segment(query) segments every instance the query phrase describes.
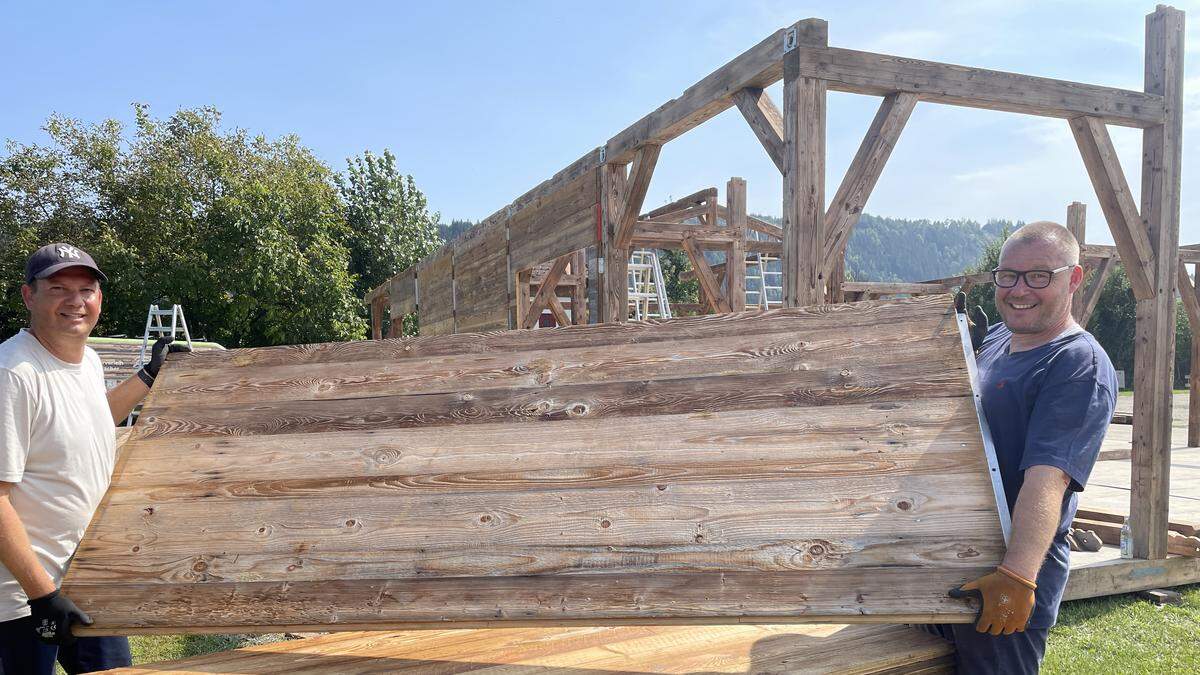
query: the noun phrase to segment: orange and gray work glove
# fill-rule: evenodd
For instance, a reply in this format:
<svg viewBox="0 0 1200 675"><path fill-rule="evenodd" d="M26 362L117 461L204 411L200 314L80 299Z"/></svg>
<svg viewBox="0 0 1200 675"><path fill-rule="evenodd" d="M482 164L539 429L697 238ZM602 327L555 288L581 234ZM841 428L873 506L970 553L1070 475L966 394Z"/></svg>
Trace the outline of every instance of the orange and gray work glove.
<svg viewBox="0 0 1200 675"><path fill-rule="evenodd" d="M1035 604L1036 583L1025 578L999 565L996 571L949 591L950 597L957 598L975 597L981 600L981 606L976 625L977 631L998 635L1024 631Z"/></svg>
<svg viewBox="0 0 1200 675"><path fill-rule="evenodd" d="M954 304L957 313L966 315L973 351L978 352L989 331L989 318L981 306L976 305L968 312L966 308L966 294L960 291L955 295Z"/></svg>

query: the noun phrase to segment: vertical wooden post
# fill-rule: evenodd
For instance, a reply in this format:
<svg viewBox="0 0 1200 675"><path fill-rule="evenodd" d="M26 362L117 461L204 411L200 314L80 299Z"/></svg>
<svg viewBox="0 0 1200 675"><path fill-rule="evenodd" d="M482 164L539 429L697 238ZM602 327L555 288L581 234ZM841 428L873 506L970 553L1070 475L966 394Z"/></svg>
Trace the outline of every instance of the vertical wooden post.
<svg viewBox="0 0 1200 675"><path fill-rule="evenodd" d="M846 302L845 294L842 285L845 278L845 252L843 251L836 260L831 272L829 279L827 280L829 292L829 302L834 304Z"/></svg>
<svg viewBox="0 0 1200 675"><path fill-rule="evenodd" d="M570 270L575 280L570 297L571 319L573 325L583 325L588 323L586 284L586 253L582 249L575 252L570 263Z"/></svg>
<svg viewBox="0 0 1200 675"><path fill-rule="evenodd" d="M1130 517L1134 555L1139 558L1160 559L1166 557L1172 410L1173 362L1176 303L1175 299L1180 198L1184 24L1184 12L1162 5L1146 18L1145 73L1145 92L1164 97L1165 123L1143 130L1141 217L1147 228L1154 255L1151 267L1154 294L1148 299L1137 301L1134 371L1134 405Z"/></svg>
<svg viewBox="0 0 1200 675"><path fill-rule="evenodd" d="M525 318L530 308L531 299L530 294L531 274L532 270L528 269L519 271L514 275L515 287L515 328L521 328L524 324Z"/></svg>
<svg viewBox="0 0 1200 675"><path fill-rule="evenodd" d="M726 199L727 225L734 237L734 242L728 250L726 264L727 294L731 311L736 312L746 310L745 287L745 243L747 232L746 181L739 177L733 177L727 182Z"/></svg>
<svg viewBox="0 0 1200 675"><path fill-rule="evenodd" d="M371 340L378 340L382 339L382 305L377 297L370 302L370 314L371 336Z"/></svg>
<svg viewBox="0 0 1200 675"><path fill-rule="evenodd" d="M601 321L606 322L625 322L628 317L628 285L627 273L629 250L620 248L615 240L618 223L625 208L627 188L626 165L604 164L601 170L601 211L604 246L604 264L601 287L603 298L601 305Z"/></svg>
<svg viewBox="0 0 1200 675"><path fill-rule="evenodd" d="M1191 358L1189 378L1188 438L1188 447L1200 447L1200 338L1200 331L1196 325L1189 320L1189 328L1191 336ZM1200 305L1200 283L1187 291L1192 292ZM1198 272L1200 272L1200 268L1193 268ZM1186 292L1182 287L1180 292ZM1200 274L1195 274L1192 276L1200 276Z"/></svg>
<svg viewBox="0 0 1200 675"><path fill-rule="evenodd" d="M1085 243L1086 231L1086 205L1076 201L1068 205L1066 226L1081 246ZM1086 284L1081 283L1072 299L1072 314L1077 322L1081 319L1084 301L1083 297ZM1086 275L1092 265L1085 265L1084 270ZM1084 260L1080 260L1080 265L1084 264Z"/></svg>
<svg viewBox="0 0 1200 675"><path fill-rule="evenodd" d="M826 110L826 81L800 76L800 52L796 48L784 53L784 155L783 194L784 242L782 256L784 283L784 305L790 307L824 303L824 201ZM828 46L828 25L823 19L806 19L794 25L796 46Z"/></svg>

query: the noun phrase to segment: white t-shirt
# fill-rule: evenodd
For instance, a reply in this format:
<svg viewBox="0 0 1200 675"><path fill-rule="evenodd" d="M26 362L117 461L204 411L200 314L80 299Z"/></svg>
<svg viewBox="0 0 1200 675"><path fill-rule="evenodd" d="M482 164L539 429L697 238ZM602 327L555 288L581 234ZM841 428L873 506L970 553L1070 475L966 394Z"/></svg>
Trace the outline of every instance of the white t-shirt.
<svg viewBox="0 0 1200 675"><path fill-rule="evenodd" d="M14 483L10 495L11 503L24 524L38 560L58 585L69 561L110 482L115 460L115 426L107 403L102 364L94 350L86 348L82 364L65 363L46 350L33 335L24 330L0 344L0 481ZM0 564L0 622L28 615L27 597L7 568Z"/></svg>

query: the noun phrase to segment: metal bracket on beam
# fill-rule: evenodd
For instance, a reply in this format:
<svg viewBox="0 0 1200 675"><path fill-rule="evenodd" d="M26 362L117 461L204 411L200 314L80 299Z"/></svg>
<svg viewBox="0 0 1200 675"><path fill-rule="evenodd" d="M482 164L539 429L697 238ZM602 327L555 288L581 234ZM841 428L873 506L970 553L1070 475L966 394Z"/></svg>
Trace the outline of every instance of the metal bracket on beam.
<svg viewBox="0 0 1200 675"><path fill-rule="evenodd" d="M600 163L604 163L606 159L606 146L601 146L599 149L599 159Z"/></svg>
<svg viewBox="0 0 1200 675"><path fill-rule="evenodd" d="M784 52L785 54L795 49L798 45L798 30L794 26L786 30L784 37Z"/></svg>

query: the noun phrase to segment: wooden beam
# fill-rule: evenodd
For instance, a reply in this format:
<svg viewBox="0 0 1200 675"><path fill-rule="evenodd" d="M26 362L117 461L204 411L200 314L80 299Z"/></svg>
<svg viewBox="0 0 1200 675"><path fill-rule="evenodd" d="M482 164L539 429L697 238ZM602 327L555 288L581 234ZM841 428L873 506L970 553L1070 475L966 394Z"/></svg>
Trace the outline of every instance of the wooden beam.
<svg viewBox="0 0 1200 675"><path fill-rule="evenodd" d="M702 205L709 201L717 199L717 188L711 187L697 192L652 210L639 217L644 220L665 220L664 216L672 215L676 212L685 210Z"/></svg>
<svg viewBox="0 0 1200 675"><path fill-rule="evenodd" d="M1113 258L1105 258L1100 261L1080 299L1079 312L1075 319L1078 324L1086 328L1102 294L1108 275L1115 264Z"/></svg>
<svg viewBox="0 0 1200 675"><path fill-rule="evenodd" d="M1168 587L1200 582L1200 559L1180 556L1157 560L1135 559L1115 559L1074 568L1070 572L1063 600L1073 600L1131 592L1153 588Z"/></svg>
<svg viewBox="0 0 1200 675"><path fill-rule="evenodd" d="M1066 226L1079 244L1084 245L1086 238L1086 205L1076 201L1068 205L1067 211ZM1072 315L1078 323L1082 312L1083 295L1086 287L1082 283L1072 296ZM1086 277L1089 268L1081 253L1078 263L1082 266Z"/></svg>
<svg viewBox="0 0 1200 675"><path fill-rule="evenodd" d="M727 252L727 293L728 303L731 311L743 311L746 307L745 241L747 232L746 201L746 180L734 176L728 181L726 193L727 207L726 223L734 238Z"/></svg>
<svg viewBox="0 0 1200 675"><path fill-rule="evenodd" d="M657 145L644 145L637 150L634 161L630 170L624 196L624 207L616 228L615 246L623 250L629 249L638 215L641 210L661 148Z"/></svg>
<svg viewBox="0 0 1200 675"><path fill-rule="evenodd" d="M586 250L579 250L573 254L570 271L574 279L571 285L571 320L573 325L584 325L588 323L588 304L586 283L587 279L586 266ZM565 278L565 274L563 279L559 279L561 284Z"/></svg>
<svg viewBox="0 0 1200 675"><path fill-rule="evenodd" d="M1177 287L1188 319L1191 349L1189 380L1188 437L1188 447L1200 447L1200 343L1197 339L1200 334L1200 296L1187 269L1187 263L1179 261Z"/></svg>
<svg viewBox="0 0 1200 675"><path fill-rule="evenodd" d="M1119 252L1115 246L1109 245L1091 244L1081 245L1081 259L1090 259L1113 258L1119 260L1121 257ZM1200 263L1200 250L1189 246L1179 246L1177 257L1179 261L1190 263Z"/></svg>
<svg viewBox="0 0 1200 675"><path fill-rule="evenodd" d="M1154 292L1137 299L1134 368L1134 422L1133 429L1130 521L1133 538L1133 555L1157 560L1167 555L1167 539L1176 309L1175 290L1179 225L1183 98L1184 13L1161 4L1146 20L1145 88L1148 93L1164 97L1166 120L1143 131L1141 202L1140 213L1153 251L1146 270ZM1121 247L1122 258L1133 258L1132 253Z"/></svg>
<svg viewBox="0 0 1200 675"><path fill-rule="evenodd" d="M781 173L784 171L784 139L782 114L765 91L760 88L745 88L737 92L734 98L740 111L766 151Z"/></svg>
<svg viewBox="0 0 1200 675"><path fill-rule="evenodd" d="M918 100L916 94L898 93L886 96L883 100L825 215L824 229L825 247L823 252L825 269L832 270L837 260L843 257L849 236L880 176L884 167Z"/></svg>
<svg viewBox="0 0 1200 675"><path fill-rule="evenodd" d="M630 163L635 150L645 144L661 145L682 134L734 105L733 98L737 91L750 87L764 89L781 79L785 29L781 29L706 77L657 109L610 139L605 146L606 162Z"/></svg>
<svg viewBox="0 0 1200 675"><path fill-rule="evenodd" d="M748 215L747 218L747 227L751 230L777 238L782 241L784 233L783 229L779 227Z"/></svg>
<svg viewBox="0 0 1200 675"><path fill-rule="evenodd" d="M571 325L571 320L561 302L555 293L551 293L548 299L547 306L555 320L557 326L566 326Z"/></svg>
<svg viewBox="0 0 1200 675"><path fill-rule="evenodd" d="M863 282L847 281L841 285L844 292L865 292L882 295L943 293L947 292L951 286L940 284L897 282Z"/></svg>
<svg viewBox="0 0 1200 675"><path fill-rule="evenodd" d="M691 261L701 288L703 300L713 312L729 312L730 308L726 298L722 296L720 285L697 242L692 237L688 236L682 240L682 246Z"/></svg>
<svg viewBox="0 0 1200 675"><path fill-rule="evenodd" d="M526 329L536 326L542 312L550 305L552 299L556 299L556 289L560 278L571 260L572 254L567 254L556 259L533 298L525 315L521 327Z"/></svg>
<svg viewBox="0 0 1200 675"><path fill-rule="evenodd" d="M1099 117L1109 123L1144 128L1162 123L1166 109L1161 95L1011 73L837 48L802 45L798 49L798 76L824 79L830 90L863 94L882 95L905 92L919 95L922 100L940 103L1068 119L1084 115Z"/></svg>
<svg viewBox="0 0 1200 675"><path fill-rule="evenodd" d="M783 185L784 242L782 258L785 308L820 304L825 301L824 278L824 190L826 123L826 82L815 76L806 76L801 68L800 51L797 47L784 56L784 120L785 154ZM797 24L797 45L827 45L828 27L824 20L809 19Z"/></svg>
<svg viewBox="0 0 1200 675"><path fill-rule="evenodd" d="M1070 120L1070 126L1103 211L1123 260L1135 297L1142 299L1151 298L1155 293L1150 261L1153 256L1153 250L1106 127L1101 119L1093 117L1081 117Z"/></svg>

